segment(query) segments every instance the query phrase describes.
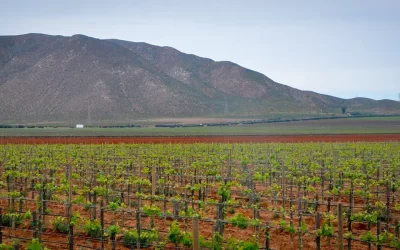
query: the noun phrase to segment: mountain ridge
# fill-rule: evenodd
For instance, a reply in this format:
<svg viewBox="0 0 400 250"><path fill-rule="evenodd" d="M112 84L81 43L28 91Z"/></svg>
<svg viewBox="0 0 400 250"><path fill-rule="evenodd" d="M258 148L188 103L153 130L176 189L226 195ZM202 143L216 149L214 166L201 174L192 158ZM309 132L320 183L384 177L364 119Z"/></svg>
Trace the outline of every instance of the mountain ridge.
<svg viewBox="0 0 400 250"><path fill-rule="evenodd" d="M82 120L89 116L96 121L116 119L123 120L157 117L244 116L264 116L276 113L301 113L315 115L326 113L340 113L341 106L347 106L350 112L365 112L377 114L389 114L400 113L400 103L392 100L375 100L367 98L344 99L309 91L303 91L274 81L261 73L248 69L230 61L216 61L191 54L187 54L169 46L161 47L142 42L132 42L115 39L98 39L83 35L61 36L31 33L17 36L0 36L0 121Z"/></svg>

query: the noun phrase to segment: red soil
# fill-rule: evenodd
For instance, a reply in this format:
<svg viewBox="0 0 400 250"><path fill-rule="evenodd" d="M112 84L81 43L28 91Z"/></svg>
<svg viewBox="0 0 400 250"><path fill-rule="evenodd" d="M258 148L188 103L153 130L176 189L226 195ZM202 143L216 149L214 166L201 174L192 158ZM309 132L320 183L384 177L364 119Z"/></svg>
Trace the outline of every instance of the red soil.
<svg viewBox="0 0 400 250"><path fill-rule="evenodd" d="M278 136L195 136L191 137L187 136L167 137L0 137L0 144L107 144L130 143L271 143L275 142L280 143L305 142L377 142L400 141L400 134L371 134L349 135L300 135Z"/></svg>

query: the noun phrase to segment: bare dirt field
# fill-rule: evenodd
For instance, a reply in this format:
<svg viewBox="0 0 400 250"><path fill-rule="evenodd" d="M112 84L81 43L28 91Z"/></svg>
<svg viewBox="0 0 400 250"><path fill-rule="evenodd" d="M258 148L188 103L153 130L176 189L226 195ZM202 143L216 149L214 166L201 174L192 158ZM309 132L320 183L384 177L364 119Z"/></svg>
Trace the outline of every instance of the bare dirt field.
<svg viewBox="0 0 400 250"><path fill-rule="evenodd" d="M168 137L0 137L0 144L107 144L130 143L270 143L277 142L277 143L308 142L379 142L400 141L400 134L359 134L355 135L348 134L344 135L299 135L277 136L196 136L186 137L182 136Z"/></svg>

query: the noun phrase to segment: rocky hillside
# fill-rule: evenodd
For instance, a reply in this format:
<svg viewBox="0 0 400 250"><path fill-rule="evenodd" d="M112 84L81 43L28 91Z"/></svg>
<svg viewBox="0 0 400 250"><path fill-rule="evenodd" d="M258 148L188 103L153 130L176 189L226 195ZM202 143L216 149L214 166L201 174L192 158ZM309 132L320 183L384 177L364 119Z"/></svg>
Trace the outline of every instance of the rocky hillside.
<svg viewBox="0 0 400 250"><path fill-rule="evenodd" d="M171 47L159 47L144 43L137 43L118 40L102 40L80 35L69 37L38 34L28 34L17 36L0 36L0 122L50 121L63 121L87 119L89 113L93 121L117 119L122 120L155 117L232 116L263 116L269 114L279 114L300 113L314 115L321 113L339 113L342 106L347 106L349 111L392 114L400 112L400 103L388 100L379 101L363 98L343 99L300 90L277 83L262 74L242 67L232 62L219 62L183 53Z"/></svg>

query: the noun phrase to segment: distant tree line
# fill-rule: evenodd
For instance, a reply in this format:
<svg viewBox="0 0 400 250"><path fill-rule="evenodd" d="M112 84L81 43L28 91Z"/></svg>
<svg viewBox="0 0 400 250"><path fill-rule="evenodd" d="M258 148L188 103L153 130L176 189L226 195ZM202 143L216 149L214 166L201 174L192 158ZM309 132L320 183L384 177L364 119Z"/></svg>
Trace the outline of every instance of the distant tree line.
<svg viewBox="0 0 400 250"><path fill-rule="evenodd" d="M66 127L64 126L41 126L23 125L19 124L15 125L5 124L0 124L0 128L39 128L55 128ZM87 126L87 128L91 127L92 128L125 128L142 127L138 125L134 125L128 124L130 125L119 125L101 126ZM70 126L69 128L75 128L74 126Z"/></svg>
<svg viewBox="0 0 400 250"><path fill-rule="evenodd" d="M25 126L23 125L14 125L0 124L0 128L25 128Z"/></svg>
<svg viewBox="0 0 400 250"><path fill-rule="evenodd" d="M138 125L129 124L127 125L115 125L103 126L99 126L99 128L139 128L142 126ZM95 127L97 126L92 126Z"/></svg>
<svg viewBox="0 0 400 250"><path fill-rule="evenodd" d="M191 127L214 126L232 126L237 125L260 124L266 124L270 123L289 122L306 121L317 120L321 120L338 119L360 117L378 117L399 116L397 115L379 115L366 113L356 112L350 112L351 117L345 116L341 116L321 117L299 118L289 118L285 119L285 118L270 119L254 120L238 122L215 123L193 124L158 124L154 127L165 128L178 128Z"/></svg>
<svg viewBox="0 0 400 250"><path fill-rule="evenodd" d="M212 126L226 126L256 124L274 123L285 122L310 121L313 120L321 120L338 119L360 117L384 117L399 116L399 114L391 115L379 115L367 113L357 112L349 112L350 116L341 116L319 117L295 118L285 118L269 119L253 120L237 122L208 123L200 124L158 124L154 127L163 128L195 127ZM37 126L17 124L13 125L7 124L0 124L0 128L54 128L65 127L63 126ZM142 126L131 124L125 125L117 125L95 126L86 126L86 128L139 128ZM75 128L73 125L69 128Z"/></svg>

